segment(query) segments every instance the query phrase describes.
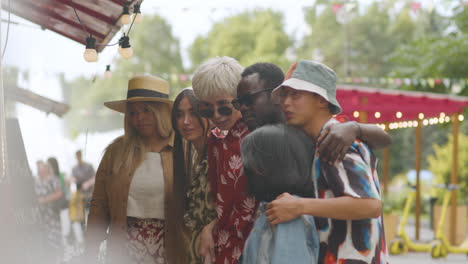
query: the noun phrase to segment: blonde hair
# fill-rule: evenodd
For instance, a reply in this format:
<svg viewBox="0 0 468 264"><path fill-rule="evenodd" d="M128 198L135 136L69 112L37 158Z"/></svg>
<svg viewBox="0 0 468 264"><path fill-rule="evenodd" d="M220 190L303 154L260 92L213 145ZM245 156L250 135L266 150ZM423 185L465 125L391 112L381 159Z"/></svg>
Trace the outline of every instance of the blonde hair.
<svg viewBox="0 0 468 264"><path fill-rule="evenodd" d="M230 95L236 98L237 90L237 86L241 78L241 75L243 68L238 61L230 57L225 56L223 57L216 57L209 60L197 68L192 79L192 86L195 94L199 99L203 100L209 97L223 95Z"/></svg>
<svg viewBox="0 0 468 264"><path fill-rule="evenodd" d="M124 170L128 173L135 170L141 163L144 159L144 156L149 150L142 137L138 133L131 123L129 113L127 111L124 118L124 129L125 133L122 139L121 151L115 152L116 160L121 162L114 162L112 169L114 173L117 173ZM165 103L153 102L144 102L147 107L148 107L155 117L159 136L164 140L172 136L173 132L171 121L171 106Z"/></svg>

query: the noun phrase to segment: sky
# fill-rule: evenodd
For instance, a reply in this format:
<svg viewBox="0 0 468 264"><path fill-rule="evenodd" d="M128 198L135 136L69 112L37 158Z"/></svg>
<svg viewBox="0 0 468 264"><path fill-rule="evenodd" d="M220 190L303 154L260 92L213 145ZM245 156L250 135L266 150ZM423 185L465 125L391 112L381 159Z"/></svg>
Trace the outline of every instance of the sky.
<svg viewBox="0 0 468 264"><path fill-rule="evenodd" d="M58 101L63 101L62 89L57 79L57 73L65 73L66 79L72 79L81 75L90 76L103 73L107 64L111 64L114 57L118 55L116 47L107 47L99 56L99 61L95 63L85 62L83 58L84 46L80 44L48 30L41 30L39 26L11 14L11 21L18 22L23 25L10 25L5 56L2 64L8 66L15 66L29 73L29 80L21 82L19 86ZM209 32L214 22L221 21L224 17L238 13L247 9L251 10L257 8L270 8L284 13L285 30L296 39L300 39L309 30L303 19L303 8L312 5L314 1L298 0L283 1L275 0L194 0L190 1L182 0L163 1L159 0L144 0L142 6L143 15L156 13L164 17L172 26L173 34L179 38L185 65L189 65L187 49L197 36ZM69 139L64 130L63 120L52 114L48 115L25 105L17 104L16 116L20 124L31 170L35 171L34 165L36 160L46 158L53 155L57 157L64 172L69 173L74 162L74 152L78 149L86 149L84 157L96 167L99 162L104 148L112 139L121 134L121 130L98 134L84 134L73 140ZM6 22L1 22L1 42L3 51L5 45L7 29ZM2 20L8 20L8 14L2 9ZM432 3L432 0L421 1L425 5ZM372 0L361 0L366 4L373 2ZM8 0L1 0L2 5L6 5ZM110 42L115 43L119 35Z"/></svg>

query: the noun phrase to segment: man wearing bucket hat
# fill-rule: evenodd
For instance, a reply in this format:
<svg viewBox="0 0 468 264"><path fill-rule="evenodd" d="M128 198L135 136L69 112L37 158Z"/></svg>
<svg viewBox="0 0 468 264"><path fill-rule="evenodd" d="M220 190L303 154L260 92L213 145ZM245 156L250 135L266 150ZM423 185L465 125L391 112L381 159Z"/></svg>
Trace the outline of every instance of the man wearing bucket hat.
<svg viewBox="0 0 468 264"><path fill-rule="evenodd" d="M387 254L381 210L380 191L378 177L376 171L376 158L364 142L356 141L347 152L343 160L332 163L324 162L316 151L313 164L313 176L316 183L316 196L320 199L306 198L296 198L287 193L281 195L274 201L269 204L267 214L269 221L273 224L285 222L304 214L316 216L317 227L320 234L320 248L319 263L370 263L374 264L387 263ZM322 64L312 61L302 60L292 66L288 73L284 82L272 92L273 99L279 101L281 108L285 114L288 124L300 128L313 140L317 140L327 127L337 122L331 116L341 112L341 107L336 98L336 75L333 70Z"/></svg>
<svg viewBox="0 0 468 264"><path fill-rule="evenodd" d="M172 188L173 178L173 131L171 123L171 115L172 101L168 100L169 86L166 81L157 77L148 75L140 75L129 80L128 85L127 98L123 100L107 102L103 104L111 109L124 114L124 135L117 138L107 147L96 174L95 189L92 197L86 237L86 256L96 260L100 243L107 239L109 263L181 263L176 257L183 257L183 252L177 248L174 213Z"/></svg>

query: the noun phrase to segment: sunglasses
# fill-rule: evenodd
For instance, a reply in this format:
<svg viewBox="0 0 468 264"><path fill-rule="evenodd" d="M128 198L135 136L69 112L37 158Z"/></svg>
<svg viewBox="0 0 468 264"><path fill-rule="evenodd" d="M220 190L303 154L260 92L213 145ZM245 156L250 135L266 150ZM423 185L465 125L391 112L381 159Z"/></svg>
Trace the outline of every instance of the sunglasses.
<svg viewBox="0 0 468 264"><path fill-rule="evenodd" d="M231 104L232 104L235 109L240 110L241 106L243 105L248 106L252 106L254 102L254 95L258 94L259 93L273 90L273 88L267 88L269 89L265 89L257 91L250 93L245 94L232 100Z"/></svg>
<svg viewBox="0 0 468 264"><path fill-rule="evenodd" d="M213 107L199 106L198 108L198 112L201 117L206 118L211 118L214 116L214 112L215 110ZM226 116L230 116L232 113L232 108L227 106L221 106L216 109L216 110L220 115Z"/></svg>

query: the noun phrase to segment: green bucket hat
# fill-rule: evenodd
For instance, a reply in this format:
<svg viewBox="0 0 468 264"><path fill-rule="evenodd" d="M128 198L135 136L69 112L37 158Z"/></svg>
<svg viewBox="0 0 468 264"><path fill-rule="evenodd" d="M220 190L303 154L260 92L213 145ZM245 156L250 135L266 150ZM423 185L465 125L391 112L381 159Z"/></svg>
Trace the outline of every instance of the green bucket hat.
<svg viewBox="0 0 468 264"><path fill-rule="evenodd" d="M335 115L340 113L342 109L336 98L336 79L337 81L336 73L328 67L318 62L307 60L301 60L295 65L295 69L293 68L290 78L286 77L287 79L279 86L273 90L272 94L274 99L278 99L278 93L284 85L297 90L301 90L315 93L321 96L325 99L332 105L331 114Z"/></svg>

